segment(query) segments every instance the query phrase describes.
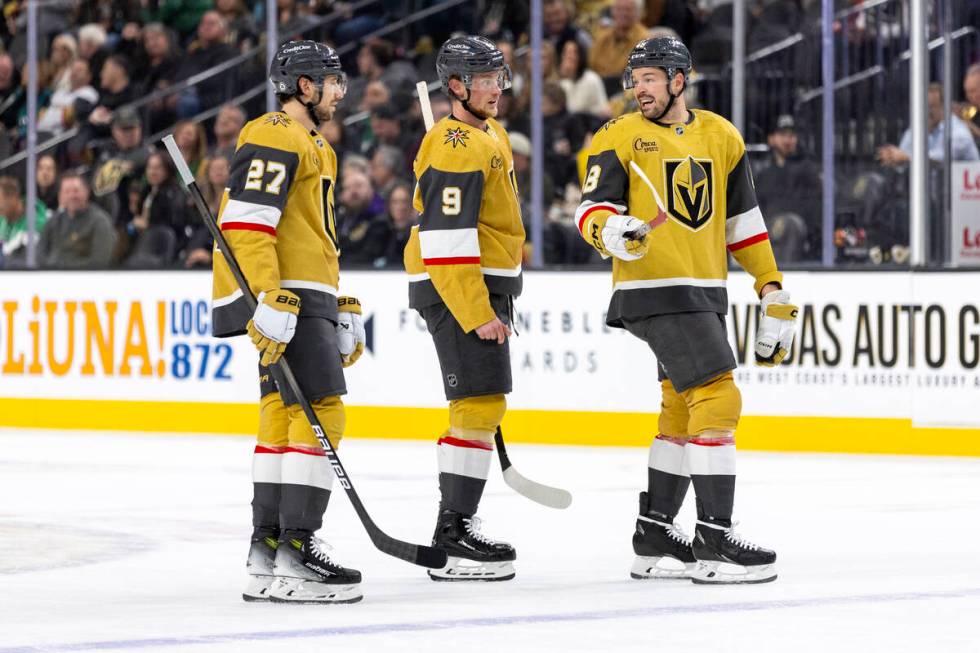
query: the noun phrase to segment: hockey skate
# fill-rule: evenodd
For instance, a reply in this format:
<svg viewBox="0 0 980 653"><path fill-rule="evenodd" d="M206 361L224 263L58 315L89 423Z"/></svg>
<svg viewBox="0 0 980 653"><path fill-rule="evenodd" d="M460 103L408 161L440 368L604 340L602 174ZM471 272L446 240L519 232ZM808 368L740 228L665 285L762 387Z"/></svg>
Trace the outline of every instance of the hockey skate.
<svg viewBox="0 0 980 653"><path fill-rule="evenodd" d="M474 516L469 516L450 510L442 510L439 515L436 529L433 539L433 546L445 550L448 555L447 566L441 569L427 571L431 579L437 581L502 581L514 578L516 572L513 563L516 558L516 551L510 544L494 541L479 532L480 520Z"/></svg>
<svg viewBox="0 0 980 653"><path fill-rule="evenodd" d="M279 543L273 568L275 579L268 593L271 602L320 604L325 603L353 603L361 600L363 596L360 589L361 575L359 571L342 567L333 561L328 555L329 545L307 532L296 531L285 534Z"/></svg>
<svg viewBox="0 0 980 653"><path fill-rule="evenodd" d="M734 524L726 522L713 522L698 520L692 547L697 564L692 577L693 582L699 584L740 584L772 582L777 576L775 567L776 553L748 542L734 532Z"/></svg>
<svg viewBox="0 0 980 653"><path fill-rule="evenodd" d="M268 593L274 581L273 567L278 545L277 538L269 534L263 535L253 535L247 561L247 571L249 575L249 580L242 596L245 601L250 602L269 601Z"/></svg>
<svg viewBox="0 0 980 653"><path fill-rule="evenodd" d="M647 493L640 492L640 513L637 518L635 531L632 539L634 551L636 555L630 574L633 579L683 579L690 578L697 562L693 554L690 539L679 526L674 524L672 519L658 513L647 511Z"/></svg>

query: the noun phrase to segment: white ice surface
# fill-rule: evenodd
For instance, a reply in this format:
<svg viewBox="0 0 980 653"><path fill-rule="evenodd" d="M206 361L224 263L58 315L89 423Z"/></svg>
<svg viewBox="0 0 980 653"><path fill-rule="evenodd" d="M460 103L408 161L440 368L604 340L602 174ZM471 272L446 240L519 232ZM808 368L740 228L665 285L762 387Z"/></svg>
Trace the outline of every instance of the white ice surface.
<svg viewBox="0 0 980 653"><path fill-rule="evenodd" d="M494 471L480 510L486 534L512 542L518 550L517 579L502 584L431 583L422 570L377 552L371 545L342 492L335 492L321 534L333 544L338 561L363 570L365 601L351 606L288 606L241 602L249 524L251 440L240 437L169 436L0 430L0 651L178 651L182 652L479 651L821 651L980 651L980 459L740 453L736 513L746 537L779 551L779 580L758 586L702 587L683 581L633 581L628 578L637 492L646 484L645 449L509 446L514 466L530 478L571 489L575 501L567 511L548 510L514 494ZM430 538L438 499L434 443L350 440L342 447L342 457L374 520L393 536L424 543ZM680 515L686 530L692 531L693 495Z"/></svg>

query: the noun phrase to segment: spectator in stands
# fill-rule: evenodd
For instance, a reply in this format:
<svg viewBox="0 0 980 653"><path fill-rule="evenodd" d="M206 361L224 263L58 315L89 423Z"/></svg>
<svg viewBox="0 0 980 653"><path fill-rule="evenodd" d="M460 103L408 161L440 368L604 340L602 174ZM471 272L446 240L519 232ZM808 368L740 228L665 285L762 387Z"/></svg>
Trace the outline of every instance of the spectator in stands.
<svg viewBox="0 0 980 653"><path fill-rule="evenodd" d="M192 173L196 174L207 153L207 139L203 125L189 120L182 120L173 127L174 140Z"/></svg>
<svg viewBox="0 0 980 653"><path fill-rule="evenodd" d="M412 205L412 187L404 182L399 180L393 187L387 199L388 240L382 254L376 262L379 267L396 267L401 269L403 265L403 253L410 236L412 227L418 223L418 216Z"/></svg>
<svg viewBox="0 0 980 653"><path fill-rule="evenodd" d="M68 91L71 87L71 67L77 56L78 45L75 37L68 33L59 35L52 41L51 52L48 60L50 73L52 77L52 93L56 94L60 91Z"/></svg>
<svg viewBox="0 0 980 653"><path fill-rule="evenodd" d="M587 52L592 44L592 37L586 32L572 25L572 12L566 0L544 0L542 4L542 15L544 24L545 38L551 42L557 52L561 53L566 43L570 40L574 40Z"/></svg>
<svg viewBox="0 0 980 653"><path fill-rule="evenodd" d="M371 265L383 255L388 239L389 226L384 214L384 201L375 191L368 175L354 171L343 174L337 216L340 249L343 253L345 263Z"/></svg>
<svg viewBox="0 0 980 653"><path fill-rule="evenodd" d="M206 71L235 57L237 53L234 47L227 43L228 29L225 19L216 11L208 11L203 14L197 30L197 39L188 46L186 55L178 73L177 80L183 80ZM236 78L234 70L228 70L223 73L215 75L184 91L180 96L177 106L177 115L181 118L189 118L204 110L219 104L235 87Z"/></svg>
<svg viewBox="0 0 980 653"><path fill-rule="evenodd" d="M17 127L18 117L26 104L26 95L21 91L20 76L10 55L6 53L0 53L0 123L9 130Z"/></svg>
<svg viewBox="0 0 980 653"><path fill-rule="evenodd" d="M132 109L120 109L114 116L111 129L112 138L105 148L100 151L94 167L92 190L96 201L110 216L116 224L126 224L131 217L126 192L130 180L142 178L149 152L142 144L142 131L140 118Z"/></svg>
<svg viewBox="0 0 980 653"><path fill-rule="evenodd" d="M929 159L935 162L942 162L945 158L945 130L942 89L941 84L933 83L928 86L928 124L927 147ZM951 119L952 161L980 161L980 153L969 129L960 117L953 115ZM898 147L888 144L881 146L877 151L878 160L884 165L890 167L900 167L908 163L912 152L912 141L911 128L906 128Z"/></svg>
<svg viewBox="0 0 980 653"><path fill-rule="evenodd" d="M577 175L573 154L580 149L586 133L585 126L582 121L568 113L564 91L558 83L551 82L545 84L542 90L542 108L544 135L545 165L551 174L558 188L563 188L568 183L576 183Z"/></svg>
<svg viewBox="0 0 980 653"><path fill-rule="evenodd" d="M968 68L964 76L963 86L966 97L966 102L955 106L956 112L970 130L976 144L980 147L980 63L975 63Z"/></svg>
<svg viewBox="0 0 980 653"><path fill-rule="evenodd" d="M303 32L307 30L311 24L312 20L308 12L309 3L300 4L295 0L277 0L278 18L278 31L281 40L295 40L303 38Z"/></svg>
<svg viewBox="0 0 980 653"><path fill-rule="evenodd" d="M22 197L19 182L13 177L0 177L0 269L18 269L26 267L26 254L29 241L28 220L25 209L26 198ZM38 243L38 235L43 229L49 214L46 206L38 199L35 210L35 231L33 241Z"/></svg>
<svg viewBox="0 0 980 653"><path fill-rule="evenodd" d="M186 42L203 21L205 12L212 6L211 0L158 0L153 2L141 2L143 8L141 17L144 24L154 22L165 24L170 26L178 32L182 42Z"/></svg>
<svg viewBox="0 0 980 653"><path fill-rule="evenodd" d="M59 135L87 118L92 109L99 103L99 94L91 84L92 79L88 61L81 59L75 59L70 66L69 87L65 90L58 90L51 97L47 107L41 110L36 130L54 135Z"/></svg>
<svg viewBox="0 0 980 653"><path fill-rule="evenodd" d="M258 32L255 22L250 14L245 8L243 0L216 0L215 8L225 20L228 27L228 34L229 42L235 45L241 53L254 46L257 41Z"/></svg>
<svg viewBox="0 0 980 653"><path fill-rule="evenodd" d="M205 200L213 215L217 217L224 190L228 185L228 180L230 176L230 157L222 153L218 153L208 158L202 165L197 174L197 183Z"/></svg>
<svg viewBox="0 0 980 653"><path fill-rule="evenodd" d="M821 250L822 220L822 188L821 171L816 161L802 152L799 147L796 123L792 115L785 114L778 117L768 136L769 157L755 175L756 194L760 209L774 235L773 248L778 260L783 261L819 258ZM780 226L774 230L777 221Z"/></svg>
<svg viewBox="0 0 980 653"><path fill-rule="evenodd" d="M387 145L380 145L375 151L371 159L370 172L370 178L374 187L383 200L387 200L394 187L401 181L399 177L407 170L404 153L397 148Z"/></svg>
<svg viewBox="0 0 980 653"><path fill-rule="evenodd" d="M236 148L240 132L246 121L246 116L243 110L235 104L225 104L220 109L214 124L214 144L209 150L212 156L216 153L224 154L230 159Z"/></svg>
<svg viewBox="0 0 980 653"><path fill-rule="evenodd" d="M579 42L573 39L566 41L562 47L559 68L560 85L565 92L568 111L572 113L589 113L601 118L609 118L608 99L602 79L596 72L587 68L586 52Z"/></svg>
<svg viewBox="0 0 980 653"><path fill-rule="evenodd" d="M177 77L180 64L177 47L174 43L172 34L168 28L160 23L151 23L143 27L141 34L141 45L136 54L140 79L147 94L155 92L173 85ZM150 103L148 119L150 131L155 133L164 129L175 121L178 96L173 95Z"/></svg>
<svg viewBox="0 0 980 653"><path fill-rule="evenodd" d="M589 68L595 71L603 78L608 94L613 95L622 91L621 78L623 68L630 52L637 43L647 37L647 27L640 22L639 17L640 5L643 0L613 0L611 8L612 26L598 28L594 34L594 41L590 51Z"/></svg>
<svg viewBox="0 0 980 653"><path fill-rule="evenodd" d="M358 110L371 112L378 108L389 104L391 100L391 92L382 80L375 80L368 83L365 87Z"/></svg>
<svg viewBox="0 0 980 653"><path fill-rule="evenodd" d="M115 243L115 236L109 216L98 206L89 202L89 186L80 175L70 173L62 176L59 193L59 211L48 220L41 234L39 246L39 261L42 267L58 269L103 269L108 268Z"/></svg>
<svg viewBox="0 0 980 653"><path fill-rule="evenodd" d="M158 269L170 266L179 250L185 245L190 234L184 232L188 222L187 202L184 193L178 186L169 156L161 152L155 152L149 156L146 166L146 186L138 211L127 225L127 235L134 244L125 261L124 267L135 269Z"/></svg>
<svg viewBox="0 0 980 653"><path fill-rule="evenodd" d="M513 156L514 170L523 216L530 216L531 184L531 168L530 163L532 152L532 146L528 137L520 132L509 132ZM547 206L555 195L554 183L548 169L543 169L542 195Z"/></svg>
<svg viewBox="0 0 980 653"><path fill-rule="evenodd" d="M377 108L371 115L370 126L374 137L367 150L361 149L364 153L371 152L380 145L387 145L395 147L404 152L408 145L406 136L403 132L401 123L395 109L388 105Z"/></svg>
<svg viewBox="0 0 980 653"><path fill-rule="evenodd" d="M94 79L100 82L100 74L105 60L109 53L106 48L107 34L105 30L100 24L90 23L82 26L78 33L78 57L87 60ZM102 88L96 88L101 92Z"/></svg>
<svg viewBox="0 0 980 653"><path fill-rule="evenodd" d="M98 106L89 114L88 123L90 128L94 135L101 137L108 135L113 119L113 112L120 107L136 100L138 96L138 92L131 82L129 71L129 62L119 55L109 55L103 64L100 74L100 96Z"/></svg>
<svg viewBox="0 0 980 653"><path fill-rule="evenodd" d="M38 157L36 171L37 199L45 205L51 211L58 209L58 167L55 158L49 154L45 154Z"/></svg>

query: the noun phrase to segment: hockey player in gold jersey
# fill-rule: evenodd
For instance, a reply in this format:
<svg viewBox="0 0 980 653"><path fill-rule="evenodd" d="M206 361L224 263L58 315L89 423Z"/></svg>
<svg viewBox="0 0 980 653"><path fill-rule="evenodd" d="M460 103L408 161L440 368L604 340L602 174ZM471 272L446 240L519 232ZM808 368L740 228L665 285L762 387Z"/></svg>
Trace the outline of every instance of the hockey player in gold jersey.
<svg viewBox="0 0 980 653"><path fill-rule="evenodd" d="M745 583L774 581L776 553L746 542L734 532L732 518L735 480L735 431L741 411L741 397L731 375L736 364L728 343L725 320L728 309L726 285L728 252L755 278L754 290L761 297L762 315L754 349L758 364L778 365L791 345L796 310L782 286L761 212L756 201L742 137L730 122L706 110L688 110L682 93L693 65L687 48L677 39L658 38L641 41L631 52L623 77L624 88L634 90L640 111L611 120L595 135L588 157L581 204L575 216L582 236L605 256L613 256L613 291L607 319L610 326L624 328L647 343L657 358L662 389L659 431L649 450L647 491L640 494L640 509L632 542L637 556L630 574L635 578L690 577L697 583ZM693 543L673 521L692 481L696 497L697 521ZM657 189L664 205L662 211L643 176Z"/></svg>
<svg viewBox="0 0 980 653"><path fill-rule="evenodd" d="M337 447L344 430L344 407L339 397L347 392L342 368L352 364L363 350L364 331L357 299L338 296L339 265L333 204L337 165L335 152L315 129L330 118L346 90L346 78L333 49L309 40L281 45L269 74L282 109L249 122L241 132L226 193L219 211L219 225L259 304L251 315L221 251L214 252L213 333L217 338L248 334L261 354L259 369L261 395L258 438L253 457L253 532L248 559L249 583L242 597L247 601L345 603L361 600L360 573L331 561L327 545L313 535L321 526L335 475L301 408L285 383L276 383L278 371L274 364L284 354L333 446Z"/></svg>
<svg viewBox="0 0 980 653"><path fill-rule="evenodd" d="M475 515L489 471L495 433L506 411L505 395L512 390L509 348L512 297L520 295L522 249L525 237L518 201L511 146L505 130L493 119L501 92L510 86L510 72L494 43L482 37L467 36L449 39L439 50L436 66L442 85L452 102L452 114L434 125L424 138L413 168L417 181L414 203L421 216L419 227L412 232L403 256L409 277L410 306L420 312L435 343L449 406L449 429L438 442L440 504L433 545L445 549L450 559L446 568L428 572L434 580L506 580L514 577L515 550L507 543L495 542L480 533Z"/></svg>

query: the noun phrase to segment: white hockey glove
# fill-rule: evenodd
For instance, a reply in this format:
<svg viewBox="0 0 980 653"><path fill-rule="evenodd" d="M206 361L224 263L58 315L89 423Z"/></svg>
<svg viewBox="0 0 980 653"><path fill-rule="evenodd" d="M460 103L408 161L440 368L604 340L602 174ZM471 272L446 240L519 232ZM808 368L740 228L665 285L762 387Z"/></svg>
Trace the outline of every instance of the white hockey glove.
<svg viewBox="0 0 980 653"><path fill-rule="evenodd" d="M795 323L798 313L798 307L789 303L790 297L789 293L783 289L766 294L761 300L762 313L757 333L755 345L755 357L757 365L766 366L777 366L784 359L792 345L795 329Z"/></svg>
<svg viewBox="0 0 980 653"><path fill-rule="evenodd" d="M261 365L270 366L277 362L294 335L300 306L300 298L288 290L276 289L268 292L261 292L257 298L257 306L252 319L247 324L246 330L253 343L261 354Z"/></svg>
<svg viewBox="0 0 980 653"><path fill-rule="evenodd" d="M366 336L362 315L361 303L354 297L338 297L338 321L337 326L338 346L345 368L355 363L364 351Z"/></svg>
<svg viewBox="0 0 980 653"><path fill-rule="evenodd" d="M650 230L649 226L640 219L627 215L610 215L606 221L600 232L601 247L600 252L606 253L623 260L630 261L637 260L645 256L649 248L647 236Z"/></svg>

